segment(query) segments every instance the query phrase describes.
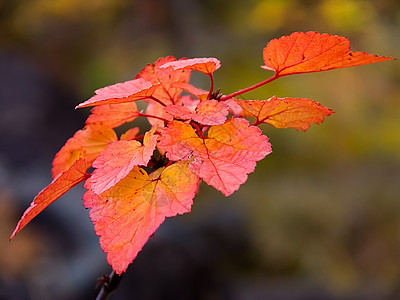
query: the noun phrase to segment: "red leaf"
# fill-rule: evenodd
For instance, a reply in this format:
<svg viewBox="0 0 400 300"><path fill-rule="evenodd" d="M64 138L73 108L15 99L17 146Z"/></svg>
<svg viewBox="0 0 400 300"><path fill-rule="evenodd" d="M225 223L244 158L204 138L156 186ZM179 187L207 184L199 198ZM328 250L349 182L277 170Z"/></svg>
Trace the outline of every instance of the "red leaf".
<svg viewBox="0 0 400 300"><path fill-rule="evenodd" d="M119 83L102 88L95 91L96 95L92 97L86 101L75 107L80 108L90 106L109 104L117 104L130 102L139 100L147 98L153 95L157 85L143 79L138 79L132 80L121 83Z"/></svg>
<svg viewBox="0 0 400 300"><path fill-rule="evenodd" d="M85 186L88 190L83 197L85 207L90 208L90 217L95 226L95 232L100 238L100 246L107 255L108 262L118 274L125 272L129 264L133 261L148 239L166 218L185 213L190 211L195 194L198 188L198 177L188 170L188 163L180 162L153 172L149 177L143 169L136 167L122 180L115 186L98 196L91 191L89 180Z"/></svg>
<svg viewBox="0 0 400 300"><path fill-rule="evenodd" d="M66 170L58 176L44 189L36 196L30 206L26 210L17 225L15 229L10 238L11 239L36 216L48 206L76 185L89 177L89 175L85 173L90 164L83 159L78 159Z"/></svg>
<svg viewBox="0 0 400 300"><path fill-rule="evenodd" d="M201 124L206 125L220 125L225 123L228 113L228 106L223 102L219 102L216 100L205 100L200 102L196 109L192 111L188 108L184 106L178 105L170 105L165 108L166 112L177 118L187 120L191 119Z"/></svg>
<svg viewBox="0 0 400 300"><path fill-rule="evenodd" d="M178 102L179 96L183 89L179 87L179 83L188 83L190 78L191 72L190 70L174 70L171 68L159 68L166 63L176 61L176 57L169 56L167 57L158 59L155 63L147 65L136 77L137 79L140 78L150 82L154 85L158 85L154 92L153 97L157 99L165 105L174 104Z"/></svg>
<svg viewBox="0 0 400 300"><path fill-rule="evenodd" d="M270 41L264 49L263 54L265 65L263 68L275 71L277 75L281 76L285 75L329 70L333 69L374 63L394 59L389 57L382 57L368 54L364 52L354 52L350 51L350 43L348 39L340 36L325 34L321 34L317 32L296 32L284 37Z"/></svg>
<svg viewBox="0 0 400 300"><path fill-rule="evenodd" d="M117 141L117 136L112 128L99 124L89 124L82 129L76 132L73 137L69 139L56 155L53 161L53 165L52 174L54 179L59 174L66 170L79 158L84 158L90 165L96 158L106 147L106 146L112 142Z"/></svg>
<svg viewBox="0 0 400 300"><path fill-rule="evenodd" d="M233 119L222 125L212 126L209 130L208 137L200 138L192 127L188 124L178 121L171 122L161 133L160 147L167 152L166 157L174 161L191 159L190 169L196 174L210 185L221 191L224 195L228 196L238 189L240 185L247 180L247 174L253 172L257 161L262 159L271 152L271 147L267 137L263 135L260 129L254 126L249 126L247 119Z"/></svg>
<svg viewBox="0 0 400 300"><path fill-rule="evenodd" d="M278 128L289 128L289 127L305 131L310 127L310 123L314 123L317 124L323 122L324 117L331 115L333 111L312 100L304 98L277 98L275 96L267 100L241 100L237 99L233 100L242 108L241 116L246 117L257 117L257 123L266 123L274 126Z"/></svg>
<svg viewBox="0 0 400 300"><path fill-rule="evenodd" d="M195 58L191 59L188 59L171 62L165 64L159 67L162 68L167 68L171 67L175 70L179 70L186 69L195 70L203 73L210 74L219 69L221 65L219 60L215 58Z"/></svg>
<svg viewBox="0 0 400 300"><path fill-rule="evenodd" d="M96 159L93 163L93 165L96 169L92 174L90 181L92 184L92 191L96 194L100 194L117 184L121 180L127 176L134 166L146 166L150 159L156 146L158 136L154 134L154 130L145 133L143 145L139 142L134 140L126 141L117 141L108 145Z"/></svg>
<svg viewBox="0 0 400 300"><path fill-rule="evenodd" d="M136 102L128 102L129 103L99 105L95 107L91 110L91 114L86 121L86 124L96 123L100 123L106 126L113 128L117 127L125 123L130 122L137 118L138 114Z"/></svg>

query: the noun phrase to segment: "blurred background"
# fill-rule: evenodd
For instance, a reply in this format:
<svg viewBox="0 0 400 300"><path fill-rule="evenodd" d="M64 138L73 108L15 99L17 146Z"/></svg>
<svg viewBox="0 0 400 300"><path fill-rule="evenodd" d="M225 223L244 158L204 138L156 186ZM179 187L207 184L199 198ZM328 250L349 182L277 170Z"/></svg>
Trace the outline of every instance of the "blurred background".
<svg viewBox="0 0 400 300"><path fill-rule="evenodd" d="M272 73L262 69L262 49L269 40L298 31L312 30L346 36L351 40L352 50L400 58L400 2L396 0L280 0L169 0L2 0L0 4L0 239L0 299L90 299L98 278L111 272L81 200L84 189L79 185L44 211L10 243L8 239L22 213L37 193L51 181L51 162L55 154L75 131L82 128L89 110L74 110L75 105L91 97L95 89L132 78L146 65L162 56L215 57L221 60L222 68L215 73L216 88L227 94L268 78ZM398 60L346 69L285 77L256 91L243 95L242 99L266 99L272 96L311 98L337 112L319 125L314 125L305 133L290 129L262 128L272 143L274 152L263 160L239 191L227 198L214 189L202 184L190 214L168 219L149 241L127 272L112 299L400 299L400 69ZM208 90L208 79L200 74L193 77L195 84Z"/></svg>

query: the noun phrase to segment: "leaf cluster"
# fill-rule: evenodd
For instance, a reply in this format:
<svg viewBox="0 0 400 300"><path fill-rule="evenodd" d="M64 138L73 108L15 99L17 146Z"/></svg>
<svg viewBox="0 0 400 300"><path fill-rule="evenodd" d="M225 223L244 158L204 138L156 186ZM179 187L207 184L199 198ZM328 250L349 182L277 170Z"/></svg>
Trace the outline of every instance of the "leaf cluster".
<svg viewBox="0 0 400 300"><path fill-rule="evenodd" d="M12 235L16 234L45 208L82 180L87 191L83 196L84 206L90 209L90 216L108 261L117 274L122 274L137 255L149 238L166 218L189 212L201 180L228 196L235 192L255 169L256 163L273 151L268 138L257 126L264 123L280 128L292 128L305 131L313 124L319 124L334 111L312 100L304 98L281 98L274 96L264 100L240 100L237 96L266 84L281 77L294 74L315 72L378 62L392 59L349 50L349 41L343 37L314 32L296 33L270 41L263 50L264 68L274 72L273 76L259 83L229 95L224 95L214 88L213 73L221 67L220 61L215 58L178 59L168 56L148 65L132 80L98 89L93 97L78 105L77 108L94 106L83 129L79 130L65 144L54 158L51 183L39 193L25 212ZM133 127L118 137L114 129L138 118L146 118L152 127L143 133L140 128ZM203 73L210 78L210 90L201 90L189 83L192 71ZM136 101L144 101L148 106L142 111L138 110ZM94 172L87 173L92 167Z"/></svg>

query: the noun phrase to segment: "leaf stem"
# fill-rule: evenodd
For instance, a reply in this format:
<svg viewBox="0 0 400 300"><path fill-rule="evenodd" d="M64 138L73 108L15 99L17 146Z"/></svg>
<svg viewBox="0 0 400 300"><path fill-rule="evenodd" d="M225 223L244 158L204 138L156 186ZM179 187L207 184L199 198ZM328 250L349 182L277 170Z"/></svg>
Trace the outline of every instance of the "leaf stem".
<svg viewBox="0 0 400 300"><path fill-rule="evenodd" d="M149 97L149 98L155 101L161 105L164 106L166 106L166 104L162 102L162 101L158 99L153 96Z"/></svg>
<svg viewBox="0 0 400 300"><path fill-rule="evenodd" d="M232 98L236 96L250 91L262 86L271 82L275 80L280 77L278 74L275 74L275 75L269 78L268 79L251 86L238 91L233 93L229 95L224 96L220 98L220 101L225 101Z"/></svg>
<svg viewBox="0 0 400 300"><path fill-rule="evenodd" d="M210 79L211 83L209 92L207 97L208 101L210 99L213 92L214 86L214 81L213 74L211 73L206 74L210 77Z"/></svg>

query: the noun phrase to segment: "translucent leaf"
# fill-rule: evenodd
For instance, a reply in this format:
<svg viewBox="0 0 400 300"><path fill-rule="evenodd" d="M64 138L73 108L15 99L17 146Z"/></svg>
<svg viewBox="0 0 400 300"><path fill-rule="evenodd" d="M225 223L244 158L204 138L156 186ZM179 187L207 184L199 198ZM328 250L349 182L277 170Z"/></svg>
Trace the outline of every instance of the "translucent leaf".
<svg viewBox="0 0 400 300"><path fill-rule="evenodd" d="M324 117L331 115L333 111L312 100L305 98L277 98L275 96L267 100L241 100L237 99L233 100L242 108L241 114L240 115L244 117L254 117L257 119L257 123L266 123L274 126L278 128L289 128L289 127L305 131L309 128L311 123L317 124L323 122Z"/></svg>
<svg viewBox="0 0 400 300"><path fill-rule="evenodd" d="M180 162L158 170L149 175L142 169L135 166L130 173L115 186L100 195L94 194L91 190L90 181L84 186L89 189L83 196L85 207L90 208L90 217L95 226L95 232L100 238L100 246L107 255L108 262L118 274L125 272L128 266L135 258L149 238L166 218L185 213L190 211L195 194L198 188L198 178L189 170L187 162Z"/></svg>
<svg viewBox="0 0 400 300"><path fill-rule="evenodd" d="M210 185L221 191L224 195L228 196L238 189L240 185L246 181L249 173L253 172L257 161L262 159L271 152L271 145L258 127L250 126L247 120L234 118L224 124L210 127L207 137L199 137L191 125L178 121L173 121L161 132L160 148L166 151L166 155L169 159L174 161L191 159L190 168L193 172L205 181Z"/></svg>
<svg viewBox="0 0 400 300"><path fill-rule="evenodd" d="M15 229L10 238L12 238L35 217L41 212L48 206L76 185L89 177L86 173L87 168L91 165L83 159L78 159L66 170L60 174L44 189L35 197L31 204L26 210L17 225Z"/></svg>
<svg viewBox="0 0 400 300"><path fill-rule="evenodd" d="M350 51L350 43L347 38L335 35L325 34L310 31L305 33L299 32L270 41L264 49L263 54L265 65L263 68L274 71L281 76L285 75L329 70L339 68L355 66L379 62L394 59L389 57L384 57L368 54L364 52L356 52Z"/></svg>

